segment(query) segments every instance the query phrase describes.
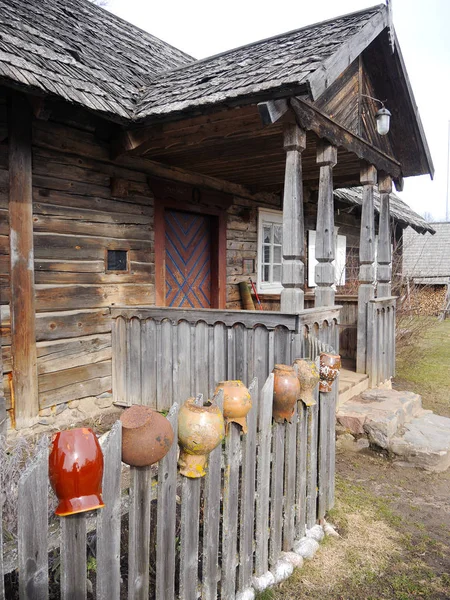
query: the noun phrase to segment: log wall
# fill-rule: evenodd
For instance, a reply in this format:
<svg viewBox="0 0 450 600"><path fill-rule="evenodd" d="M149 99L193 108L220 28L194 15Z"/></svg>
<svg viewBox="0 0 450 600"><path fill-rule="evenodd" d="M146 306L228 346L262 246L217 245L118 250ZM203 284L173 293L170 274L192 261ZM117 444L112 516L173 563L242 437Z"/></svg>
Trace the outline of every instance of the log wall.
<svg viewBox="0 0 450 600"><path fill-rule="evenodd" d="M111 391L111 324L109 310L110 305L151 305L155 303L154 276L154 238L153 223L154 201L142 159L129 157L110 160L113 128L84 111L55 104L49 120L33 119L33 211L36 301L36 334L38 365L39 398L42 418L58 412L79 398L97 396ZM7 408L11 410L11 360L8 213L8 163L6 93L0 90L0 301L2 305L2 337ZM228 211L227 236L227 297L229 307L240 306L237 283L242 277L243 258L256 258L257 208L261 201L235 197ZM128 250L130 271L123 273L105 272L105 257L108 249ZM279 204L277 196L268 196L263 205L273 207Z"/></svg>

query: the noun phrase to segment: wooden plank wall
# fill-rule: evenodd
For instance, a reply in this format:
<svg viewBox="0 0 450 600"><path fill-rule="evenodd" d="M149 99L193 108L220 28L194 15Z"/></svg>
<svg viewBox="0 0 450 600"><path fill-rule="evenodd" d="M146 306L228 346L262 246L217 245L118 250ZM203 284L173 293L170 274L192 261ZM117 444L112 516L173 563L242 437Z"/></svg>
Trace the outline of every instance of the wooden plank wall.
<svg viewBox="0 0 450 600"><path fill-rule="evenodd" d="M48 120L33 119L33 203L38 365L40 410L81 398L98 395L111 389L111 328L108 307L112 305L154 305L154 265L153 198L147 182L148 176L139 159L128 158L110 161L110 126L82 110L55 105ZM2 306L2 335L7 407L11 408L10 379L11 366L9 294L8 184L6 131L7 117L4 88L0 88L0 237L0 302ZM242 271L242 259L250 256L256 258L256 220L249 222L248 214L256 215L256 200L234 198L228 214L227 251L228 296L230 304L240 305L237 282ZM106 249L128 249L130 265L129 272L122 274L104 272ZM273 207L279 200L268 194L266 206ZM113 181L125 182L125 188L113 185Z"/></svg>

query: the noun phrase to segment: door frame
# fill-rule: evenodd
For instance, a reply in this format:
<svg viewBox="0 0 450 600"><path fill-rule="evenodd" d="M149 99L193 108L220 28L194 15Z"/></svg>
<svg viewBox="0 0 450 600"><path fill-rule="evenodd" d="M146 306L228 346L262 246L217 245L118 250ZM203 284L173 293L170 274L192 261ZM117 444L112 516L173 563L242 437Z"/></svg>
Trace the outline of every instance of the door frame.
<svg viewBox="0 0 450 600"><path fill-rule="evenodd" d="M228 196L216 192L183 185L173 182L157 182L151 182L150 186L154 196L154 219L155 305L160 306L166 306L165 301L165 210L169 209L206 215L211 217L211 308L220 309L226 309L227 268L226 255L227 209L232 201Z"/></svg>

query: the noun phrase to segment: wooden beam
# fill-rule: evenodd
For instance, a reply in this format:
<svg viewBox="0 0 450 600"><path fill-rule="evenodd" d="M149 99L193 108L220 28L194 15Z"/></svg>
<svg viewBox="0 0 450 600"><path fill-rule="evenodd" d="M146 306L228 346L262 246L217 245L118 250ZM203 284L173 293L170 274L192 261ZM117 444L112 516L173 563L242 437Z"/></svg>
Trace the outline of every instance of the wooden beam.
<svg viewBox="0 0 450 600"><path fill-rule="evenodd" d="M282 281L283 289L281 293L280 304L281 312L294 314L300 312L304 307L304 231L302 170L301 153L306 147L306 133L295 124L289 124L285 126L284 139L284 149L286 153L286 164L283 207L283 227L282 250L283 257L282 274Z"/></svg>
<svg viewBox="0 0 450 600"><path fill-rule="evenodd" d="M390 195L392 191L392 180L390 176L384 173L380 173L378 179L378 188L380 195L380 207L379 228L377 261L377 297L391 297L391 262L392 258L391 253L390 209Z"/></svg>
<svg viewBox="0 0 450 600"><path fill-rule="evenodd" d="M290 103L294 110L299 126L306 130L311 130L321 139L325 138L334 145L338 147L340 146L353 153L362 160L389 174L395 178L401 176L401 165L395 160L373 146L365 140L335 122L329 117L316 108L298 98L291 98Z"/></svg>
<svg viewBox="0 0 450 600"><path fill-rule="evenodd" d="M32 121L31 108L25 96L18 93L10 93L8 112L9 136L9 211L11 274L11 341L13 361L12 379L14 399L16 428L27 427L33 423L39 412L35 324L35 301L33 233L32 188L32 148L31 143Z"/></svg>
<svg viewBox="0 0 450 600"><path fill-rule="evenodd" d="M308 80L313 100L316 100L343 72L383 30L388 24L388 17L386 9L382 9L379 13L372 17L367 23L357 34L352 37L349 43L342 44L339 50L331 55L323 64L319 69L316 69Z"/></svg>
<svg viewBox="0 0 450 600"><path fill-rule="evenodd" d="M317 218L315 252L315 257L318 262L315 267L315 307L333 306L335 302L335 292L334 288L335 278L335 268L333 264L335 256L334 213L333 184L333 168L337 162L337 148L326 141L320 140L317 145L317 163L320 167L319 188Z"/></svg>
<svg viewBox="0 0 450 600"><path fill-rule="evenodd" d="M374 187L377 181L377 170L371 165L365 165L361 167L360 179L363 189L359 255L360 264L359 273L358 302L357 341L356 369L358 373L366 373L367 339L367 303L375 297L375 230L374 207Z"/></svg>
<svg viewBox="0 0 450 600"><path fill-rule="evenodd" d="M265 102L261 102L257 105L260 117L263 124L265 126L273 124L283 117L290 109L289 102L285 99L281 99L279 100L274 100Z"/></svg>

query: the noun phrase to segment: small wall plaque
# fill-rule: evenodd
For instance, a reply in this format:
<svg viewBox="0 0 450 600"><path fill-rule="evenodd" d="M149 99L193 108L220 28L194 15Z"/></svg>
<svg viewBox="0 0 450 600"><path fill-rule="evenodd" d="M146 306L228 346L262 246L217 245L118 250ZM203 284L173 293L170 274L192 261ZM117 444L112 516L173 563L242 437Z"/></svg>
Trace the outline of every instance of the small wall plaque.
<svg viewBox="0 0 450 600"><path fill-rule="evenodd" d="M255 263L254 259L250 258L244 258L243 261L243 274L246 275L250 275L254 274L255 264Z"/></svg>

